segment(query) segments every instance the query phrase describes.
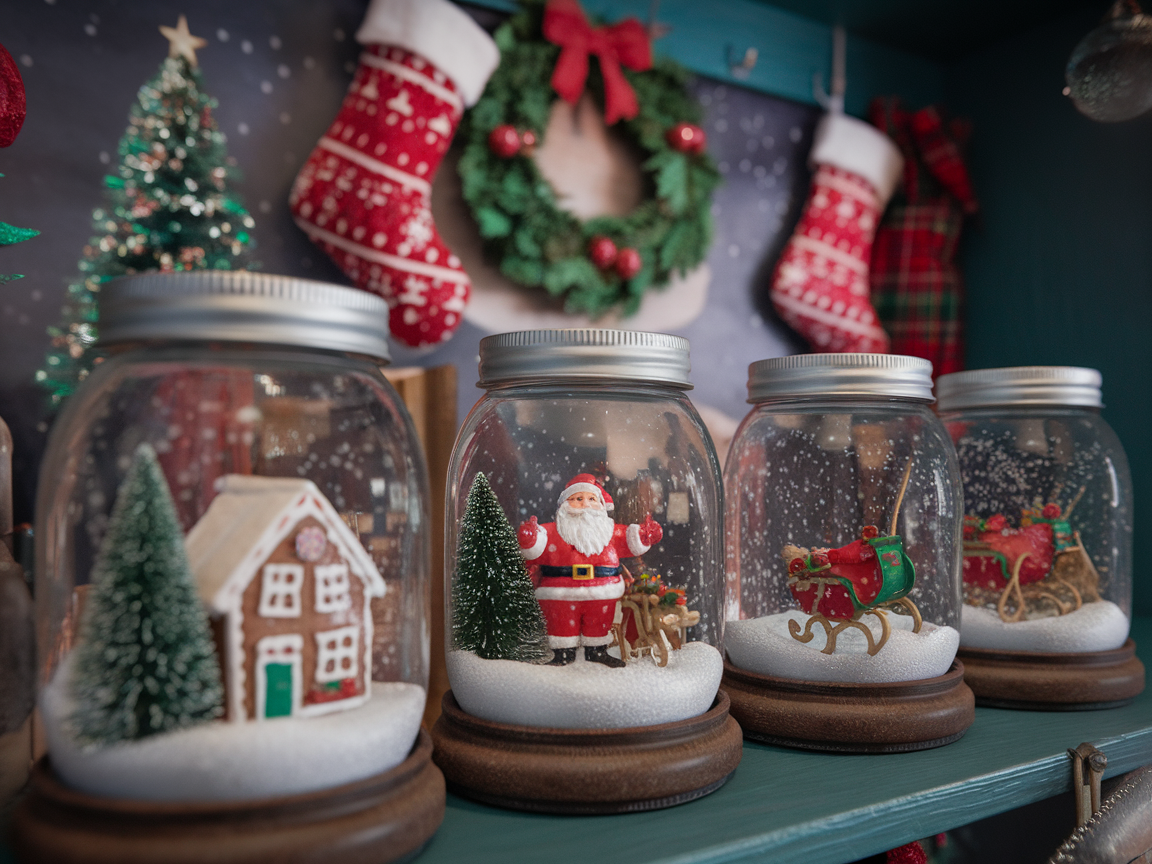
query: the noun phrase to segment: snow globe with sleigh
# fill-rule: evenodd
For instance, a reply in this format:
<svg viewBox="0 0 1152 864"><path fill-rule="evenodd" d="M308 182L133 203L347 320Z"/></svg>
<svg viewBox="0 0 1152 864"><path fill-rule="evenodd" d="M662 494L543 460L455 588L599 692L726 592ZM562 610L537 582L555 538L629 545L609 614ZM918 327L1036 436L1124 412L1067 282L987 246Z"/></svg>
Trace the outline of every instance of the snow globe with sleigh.
<svg viewBox="0 0 1152 864"><path fill-rule="evenodd" d="M14 819L15 848L27 860L125 862L221 859L238 862L316 860L334 849L385 862L412 854L430 837L443 817L444 785L421 725L427 686L428 513L426 472L410 418L378 367L388 359L386 303L368 294L334 285L253 273L206 271L126 277L103 286L99 342L107 356L69 400L52 431L40 481L37 509L36 617L40 672L39 707L47 746Z"/></svg>
<svg viewBox="0 0 1152 864"><path fill-rule="evenodd" d="M955 454L945 429L932 411L931 363L917 358L874 354L817 354L775 358L750 365L749 400L754 406L736 432L725 466L727 611L724 683L734 714L749 739L808 749L847 752L896 752L936 747L958 739L974 720L974 701L955 656L959 645L961 488Z"/></svg>
<svg viewBox="0 0 1152 864"><path fill-rule="evenodd" d="M432 733L437 761L451 787L479 801L518 809L576 814L622 812L669 806L707 794L726 782L741 757L741 736L719 687L722 583L721 481L713 443L685 392L690 388L688 342L680 337L633 331L576 329L513 332L484 338L480 345L480 384L486 391L460 429L448 475L445 546L447 671L451 687Z"/></svg>
<svg viewBox="0 0 1152 864"><path fill-rule="evenodd" d="M1111 707L1129 702L1144 689L1144 670L1129 636L1132 552L1132 489L1124 450L1112 429L1100 415L1102 378L1097 370L1074 367L1015 367L969 371L942 376L938 383L940 412L955 442L964 484L963 578L964 582L960 654L977 701L1001 707L1066 710Z"/></svg>

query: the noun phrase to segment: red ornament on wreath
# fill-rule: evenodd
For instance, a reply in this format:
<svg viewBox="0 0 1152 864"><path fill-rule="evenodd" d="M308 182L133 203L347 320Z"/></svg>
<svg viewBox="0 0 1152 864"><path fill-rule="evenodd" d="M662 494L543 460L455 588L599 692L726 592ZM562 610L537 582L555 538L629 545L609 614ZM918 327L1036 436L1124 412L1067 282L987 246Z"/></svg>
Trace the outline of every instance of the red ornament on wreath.
<svg viewBox="0 0 1152 864"><path fill-rule="evenodd" d="M612 239L602 235L594 237L590 242L588 249L589 258L595 266L601 269L606 269L612 266L616 261L618 252L616 245Z"/></svg>
<svg viewBox="0 0 1152 864"><path fill-rule="evenodd" d="M25 89L17 66L8 51L0 44L0 147L8 147L13 143L19 132L25 119L26 109Z"/></svg>
<svg viewBox="0 0 1152 864"><path fill-rule="evenodd" d="M666 135L666 139L671 147L677 151L697 155L704 152L707 139L706 134L700 126L686 122L682 122L675 125Z"/></svg>
<svg viewBox="0 0 1152 864"><path fill-rule="evenodd" d="M618 251L614 265L617 274L623 279L630 279L638 274L642 268L642 258L639 252L635 248L627 247Z"/></svg>
<svg viewBox="0 0 1152 864"><path fill-rule="evenodd" d="M522 144L521 136L512 125L505 124L495 127L489 135L488 142L490 150L496 155L502 158L511 158L520 152Z"/></svg>

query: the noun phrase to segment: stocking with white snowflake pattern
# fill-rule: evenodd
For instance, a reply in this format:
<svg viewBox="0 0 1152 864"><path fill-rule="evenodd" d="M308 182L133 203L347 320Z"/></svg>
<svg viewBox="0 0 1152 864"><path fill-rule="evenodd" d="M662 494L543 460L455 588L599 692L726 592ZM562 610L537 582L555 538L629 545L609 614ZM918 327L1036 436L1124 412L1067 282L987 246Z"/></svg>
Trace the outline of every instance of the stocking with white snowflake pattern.
<svg viewBox="0 0 1152 864"><path fill-rule="evenodd" d="M449 0L373 0L356 39L366 47L340 112L296 178L289 200L298 225L325 251L357 286L382 296L390 305L390 329L394 337L412 347L435 345L449 338L460 323L471 283L458 258L445 246L433 222L430 206L431 183L466 108L476 102L499 61L499 49L485 32Z"/></svg>
<svg viewBox="0 0 1152 864"><path fill-rule="evenodd" d="M869 300L869 265L874 236L882 213L899 179L903 161L899 150L889 138L868 124L841 114L827 114L818 126L809 160L815 169L808 201L797 227L776 264L771 291L772 304L783 320L804 337L815 351L887 353L889 341Z"/></svg>

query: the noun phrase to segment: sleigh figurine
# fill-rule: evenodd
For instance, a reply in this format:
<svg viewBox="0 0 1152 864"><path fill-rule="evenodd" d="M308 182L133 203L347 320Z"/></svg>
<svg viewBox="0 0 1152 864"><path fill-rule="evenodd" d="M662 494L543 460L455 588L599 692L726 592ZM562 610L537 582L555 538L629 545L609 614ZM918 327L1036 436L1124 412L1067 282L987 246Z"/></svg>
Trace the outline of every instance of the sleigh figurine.
<svg viewBox="0 0 1152 864"><path fill-rule="evenodd" d="M619 648L621 659L628 663L650 655L659 667L667 667L671 651L680 649L686 642L686 629L700 622L700 612L687 609L687 599L685 590L665 586L658 575L643 574L635 579L625 572L626 590L617 607L617 619L613 626L614 644Z"/></svg>
<svg viewBox="0 0 1152 864"><path fill-rule="evenodd" d="M914 621L913 632L920 632L922 620L916 605L907 597L916 583L914 566L904 551L901 537L894 535L880 536L876 526L864 526L859 539L845 546L832 549L809 549L788 545L783 551L788 568L788 584L791 592L809 618L803 628L794 620L789 620L789 631L794 639L806 644L814 638L813 625L820 624L826 633L825 655L834 653L838 635L848 629L857 629L866 636L869 656L878 653L889 638L891 630L887 611L911 615ZM876 617L881 625L881 636L877 639L870 628L861 620L866 614Z"/></svg>
<svg viewBox="0 0 1152 864"><path fill-rule="evenodd" d="M1072 530L1069 519L1075 502L1064 513L1055 502L1023 510L1019 528L1011 528L1004 514L996 514L985 519L965 516L963 532L963 576L967 602L982 605L995 599L999 617L1008 624L1030 618L1063 616L1077 610L1086 602L1099 601L1099 576L1076 531Z"/></svg>

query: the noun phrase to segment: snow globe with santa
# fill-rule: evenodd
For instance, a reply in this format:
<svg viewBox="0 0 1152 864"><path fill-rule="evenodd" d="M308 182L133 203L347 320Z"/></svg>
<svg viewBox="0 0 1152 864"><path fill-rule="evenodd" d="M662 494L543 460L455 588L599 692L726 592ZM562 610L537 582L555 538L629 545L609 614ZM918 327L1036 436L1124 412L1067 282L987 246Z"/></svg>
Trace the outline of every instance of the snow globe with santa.
<svg viewBox="0 0 1152 864"><path fill-rule="evenodd" d="M180 848L235 861L281 860L338 847L385 861L412 853L430 837L444 814L444 785L420 726L427 689L428 506L426 470L410 417L378 367L388 361L387 304L366 293L323 283L245 272L148 273L111 282L101 290L100 345L107 356L68 401L50 436L37 499L36 617L40 672L39 705L47 754L33 769L30 791L15 817L15 848L31 861L168 861Z"/></svg>
<svg viewBox="0 0 1152 864"><path fill-rule="evenodd" d="M974 720L974 702L955 657L959 643L961 487L955 453L944 427L932 412L931 362L893 354L802 354L759 361L749 368L749 401L754 405L736 432L725 465L727 615L725 684L734 714L748 738L809 749L848 752L892 752L930 748L957 740Z"/></svg>
<svg viewBox="0 0 1152 864"><path fill-rule="evenodd" d="M462 424L450 465L445 518L446 655L450 690L432 733L436 759L451 786L480 801L521 809L573 813L617 812L664 807L706 794L725 782L740 759L740 733L718 688L722 671L722 567L721 484L715 451L703 423L688 398L689 347L685 338L636 331L577 329L514 332L487 337L480 343L480 386L487 391Z"/></svg>
<svg viewBox="0 0 1152 864"><path fill-rule="evenodd" d="M1144 689L1144 671L1129 634L1132 587L1132 490L1125 452L1110 425L1102 418L1101 374L1092 368L1038 366L975 370L942 376L938 383L940 413L956 444L964 486L963 578L964 582L960 655L966 667L966 678L980 702L1003 707L1074 709L1109 707L1127 703Z"/></svg>

